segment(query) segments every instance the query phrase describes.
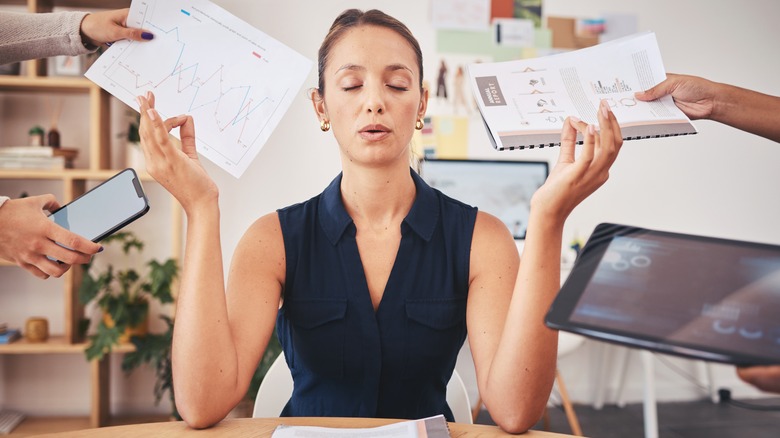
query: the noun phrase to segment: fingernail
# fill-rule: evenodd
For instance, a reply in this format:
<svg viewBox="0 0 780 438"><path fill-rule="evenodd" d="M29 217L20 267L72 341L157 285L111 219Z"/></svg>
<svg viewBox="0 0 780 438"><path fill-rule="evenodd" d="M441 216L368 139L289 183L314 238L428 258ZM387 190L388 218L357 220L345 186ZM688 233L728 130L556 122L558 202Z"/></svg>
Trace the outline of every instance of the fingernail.
<svg viewBox="0 0 780 438"><path fill-rule="evenodd" d="M589 124L587 128L588 134L593 135L595 135L596 131L595 127L593 124Z"/></svg>
<svg viewBox="0 0 780 438"><path fill-rule="evenodd" d="M137 104L138 102L139 107L142 106L142 98L141 96L137 96L136 99Z"/></svg>
<svg viewBox="0 0 780 438"><path fill-rule="evenodd" d="M607 100L601 100L600 106L601 108L602 115L606 118L608 118L610 109L606 101Z"/></svg>
<svg viewBox="0 0 780 438"><path fill-rule="evenodd" d="M114 43L112 42L107 42L104 44L108 47L109 47Z"/></svg>
<svg viewBox="0 0 780 438"><path fill-rule="evenodd" d="M146 93L146 97L147 99L151 99L152 96L151 91L147 91Z"/></svg>
<svg viewBox="0 0 780 438"><path fill-rule="evenodd" d="M156 113L154 109L151 108L147 110L147 113L150 118L152 121L156 120Z"/></svg>
<svg viewBox="0 0 780 438"><path fill-rule="evenodd" d="M580 119L575 116L569 116L571 122L577 123L581 122L581 119Z"/></svg>
<svg viewBox="0 0 780 438"><path fill-rule="evenodd" d="M147 32L143 32L141 35L142 39L147 40L152 40L154 37L155 36L151 33Z"/></svg>
<svg viewBox="0 0 780 438"><path fill-rule="evenodd" d="M101 245L98 251L98 253L102 252L104 249L103 245L102 247Z"/></svg>

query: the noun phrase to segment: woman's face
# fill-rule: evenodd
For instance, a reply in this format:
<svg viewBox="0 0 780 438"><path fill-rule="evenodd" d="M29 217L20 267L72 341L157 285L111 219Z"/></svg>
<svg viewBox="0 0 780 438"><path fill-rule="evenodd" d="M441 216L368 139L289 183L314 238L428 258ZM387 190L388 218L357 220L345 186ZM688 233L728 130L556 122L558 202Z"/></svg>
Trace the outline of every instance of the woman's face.
<svg viewBox="0 0 780 438"><path fill-rule="evenodd" d="M401 160L408 165L408 149L417 119L422 119L426 109L427 94L421 94L419 72L414 51L404 38L390 29L376 26L361 26L348 30L332 48L324 72L324 97L320 100L315 100L315 106L320 118L329 120L335 136L346 159L345 164L351 163L372 166L379 166Z"/></svg>

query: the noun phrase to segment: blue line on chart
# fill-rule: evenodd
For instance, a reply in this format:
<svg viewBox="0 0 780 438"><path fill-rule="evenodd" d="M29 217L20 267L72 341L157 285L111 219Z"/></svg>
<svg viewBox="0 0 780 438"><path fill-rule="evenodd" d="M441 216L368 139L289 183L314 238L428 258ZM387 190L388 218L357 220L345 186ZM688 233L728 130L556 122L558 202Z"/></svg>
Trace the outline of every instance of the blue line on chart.
<svg viewBox="0 0 780 438"><path fill-rule="evenodd" d="M179 10L184 14L188 16L192 15L191 14L191 13L183 9Z"/></svg>

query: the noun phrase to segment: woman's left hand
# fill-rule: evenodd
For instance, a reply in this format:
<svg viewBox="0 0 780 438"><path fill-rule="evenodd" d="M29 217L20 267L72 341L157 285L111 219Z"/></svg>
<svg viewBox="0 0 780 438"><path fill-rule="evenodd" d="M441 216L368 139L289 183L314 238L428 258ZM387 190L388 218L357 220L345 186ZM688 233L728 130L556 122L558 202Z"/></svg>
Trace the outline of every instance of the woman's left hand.
<svg viewBox="0 0 780 438"><path fill-rule="evenodd" d="M610 167L615 160L623 143L620 126L605 100L599 105L598 115L599 129L573 117L566 118L561 135L561 148L558 161L543 186L539 188L532 198L532 206L537 209L541 208L546 218L559 220L561 225L575 207L607 181ZM581 153L575 159L575 149L578 132L583 136L583 145Z"/></svg>

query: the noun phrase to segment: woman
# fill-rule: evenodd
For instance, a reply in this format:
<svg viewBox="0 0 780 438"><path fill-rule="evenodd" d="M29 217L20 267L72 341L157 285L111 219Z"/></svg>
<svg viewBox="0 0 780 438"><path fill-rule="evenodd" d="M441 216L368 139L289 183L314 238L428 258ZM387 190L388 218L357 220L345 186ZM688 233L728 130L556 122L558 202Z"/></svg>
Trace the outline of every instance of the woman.
<svg viewBox="0 0 780 438"><path fill-rule="evenodd" d="M563 224L570 211L607 179L607 172L622 143L617 121L604 105L599 113L600 133L585 123L569 119L565 124L561 157L544 186L534 195L522 265L510 233L499 219L453 200L430 188L409 167L410 141L415 128L421 129L429 92L422 88L422 58L418 43L404 25L381 12L348 10L337 18L319 50L319 86L312 94L314 108L323 131L332 129L340 147L343 171L320 196L260 218L249 228L236 249L225 294L219 234L218 190L196 159L193 119L182 116L163 121L154 109L154 96L140 97L142 142L149 172L180 201L188 217L187 241L173 344L173 361L177 406L186 423L199 429L220 421L243 396L278 319L278 333L295 381L294 393L282 415L418 418L443 413L453 419L445 400L445 389L468 329L480 393L495 422L510 433L528 430L541 416L551 389L555 370L557 333L544 327L543 317L559 286L559 262ZM176 149L167 132L179 126L183 150ZM575 162L573 149L578 131L584 136L584 148Z"/></svg>

